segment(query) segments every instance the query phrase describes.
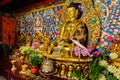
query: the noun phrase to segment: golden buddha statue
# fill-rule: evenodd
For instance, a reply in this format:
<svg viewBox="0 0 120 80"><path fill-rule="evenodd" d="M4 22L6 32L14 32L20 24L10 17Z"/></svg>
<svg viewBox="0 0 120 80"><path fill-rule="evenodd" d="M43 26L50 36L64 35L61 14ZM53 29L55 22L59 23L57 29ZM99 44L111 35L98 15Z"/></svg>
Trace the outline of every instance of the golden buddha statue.
<svg viewBox="0 0 120 80"><path fill-rule="evenodd" d="M47 51L40 52L45 56L45 57L50 59L56 62L54 63L58 65L56 72L57 71L58 71L56 75L53 71L53 74L56 76L66 78L68 79L69 78L71 79L74 78L69 75L73 72L73 68L77 68L75 69L82 71L83 73L87 71L86 66L88 66L92 60L93 59L89 57L90 53L88 56L88 50L84 47L88 46L92 46L96 45L97 40L100 35L100 25L99 20L100 20L98 15L96 15L96 9L95 11L93 6L92 8L92 5L90 9L85 8L88 6L83 5L88 3L91 1L84 1L84 3L83 0L79 3L74 3L72 2L66 9L66 6L65 5L66 12L62 14L61 15L61 23L64 23L60 25L59 26L59 31L60 35L56 41L51 41L49 46L46 48L48 48ZM81 12L83 11L80 12L80 7L82 3L83 2L82 9L81 10L85 10L86 11ZM95 18L97 20L93 23L91 20ZM81 16L80 13L83 13L84 12L84 13L81 18ZM89 36L88 34L89 31ZM86 19L87 17L87 21ZM84 23L85 21L85 25ZM97 31L97 35L96 33ZM59 66L60 65L62 66ZM86 71L83 71L84 70Z"/></svg>
<svg viewBox="0 0 120 80"><path fill-rule="evenodd" d="M64 23L64 24L60 30L60 35L59 40L61 40L71 38L76 38L78 40L84 40L86 42L85 38L86 40L86 32L87 30L84 23L78 19L78 13L79 13L78 9L75 4L76 3L71 3L67 8L66 12L67 10L68 19L66 23Z"/></svg>
<svg viewBox="0 0 120 80"><path fill-rule="evenodd" d="M66 57L69 57L68 54L71 56L72 55L70 55L72 51L71 52L74 43L73 43L71 39L74 39L81 43L82 45L86 46L87 44L87 30L86 26L83 22L78 19L78 15L79 11L78 12L78 7L76 7L75 3L71 3L67 8L66 12L67 14L65 15L68 15L68 19L67 22L64 23L63 26L61 26L59 30L60 30L59 33L60 31L60 35L58 39L59 40L57 40L52 43L51 44L51 45L48 50L48 53L51 53L52 48L56 47L60 47L64 48L61 50L67 53L64 54L68 56Z"/></svg>

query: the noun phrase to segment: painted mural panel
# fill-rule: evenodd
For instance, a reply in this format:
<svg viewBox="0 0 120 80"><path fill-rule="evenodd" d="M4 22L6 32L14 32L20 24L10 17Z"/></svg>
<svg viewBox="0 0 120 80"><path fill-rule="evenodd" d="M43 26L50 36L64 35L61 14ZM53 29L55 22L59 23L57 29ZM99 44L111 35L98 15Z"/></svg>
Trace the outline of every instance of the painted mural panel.
<svg viewBox="0 0 120 80"><path fill-rule="evenodd" d="M20 33L22 33L26 35L29 34L33 36L34 38L34 33L39 32L42 34L45 34L43 33L47 31L47 33L48 31L51 38L51 40L57 40L55 39L59 36L58 29L58 25L60 18L60 14L58 14L56 13L64 7L62 6L58 6L56 7L44 10L41 10L36 12L32 12L28 14L20 15L22 16L17 17L17 28L20 29Z"/></svg>
<svg viewBox="0 0 120 80"><path fill-rule="evenodd" d="M101 23L102 29L100 41L98 42L99 46L97 47L99 51L103 51L102 52L105 50L102 50L104 47L110 49L112 48L118 39L118 34L120 34L120 0L96 0L95 2L95 6L99 6L100 10Z"/></svg>

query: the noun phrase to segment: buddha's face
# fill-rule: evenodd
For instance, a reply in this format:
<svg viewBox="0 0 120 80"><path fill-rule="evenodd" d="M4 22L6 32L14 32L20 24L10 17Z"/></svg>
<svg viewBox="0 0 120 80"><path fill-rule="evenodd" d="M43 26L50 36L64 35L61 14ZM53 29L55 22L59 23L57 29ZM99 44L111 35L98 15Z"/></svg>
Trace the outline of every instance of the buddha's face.
<svg viewBox="0 0 120 80"><path fill-rule="evenodd" d="M78 11L73 7L69 7L71 8L67 8L67 13L70 19L71 18L77 18Z"/></svg>

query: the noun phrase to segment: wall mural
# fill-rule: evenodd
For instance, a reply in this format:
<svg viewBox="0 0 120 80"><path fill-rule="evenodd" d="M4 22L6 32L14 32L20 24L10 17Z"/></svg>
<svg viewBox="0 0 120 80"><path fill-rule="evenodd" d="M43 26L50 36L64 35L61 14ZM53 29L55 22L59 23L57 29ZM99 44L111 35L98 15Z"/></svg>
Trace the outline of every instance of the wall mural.
<svg viewBox="0 0 120 80"><path fill-rule="evenodd" d="M102 48L111 49L112 49L113 46L114 48L114 42L115 44L118 39L118 33L120 33L120 0L96 0L95 3L96 5L94 6L99 6L101 15L100 14L101 18L101 23L102 29L100 41L99 40L98 45L97 47L99 51L103 52L106 51ZM109 54L109 52L106 53Z"/></svg>
<svg viewBox="0 0 120 80"><path fill-rule="evenodd" d="M58 6L51 9L47 10L41 10L37 12L33 12L28 14L20 15L22 16L17 17L17 26L19 30L20 28L20 33L25 34L23 35L29 34L34 36L34 32L35 34L36 32L42 34L44 34L45 31L49 32L49 34L51 38L51 40L56 40L59 35L58 30L58 24L60 21L60 14L58 14L56 13L64 7L62 6Z"/></svg>
<svg viewBox="0 0 120 80"><path fill-rule="evenodd" d="M41 10L36 12L32 12L28 14L28 13L25 14L17 17L17 26L19 30L20 28L20 32L25 35L28 34L33 35L34 37L34 33L39 32L37 33L44 34L45 31L49 32L49 34L51 38L51 40L56 40L59 35L58 29L59 27L58 25L60 21L61 14L56 14L66 6L57 6L52 8ZM100 11L101 15L100 13L101 25L102 30L101 33L101 37L98 43L97 50L103 52L104 52L103 47L108 48L108 49L114 47L114 43L118 40L118 35L116 34L120 33L120 0L92 0L94 4L95 7L99 7L100 9ZM70 3L70 0L68 0L68 3ZM80 0L76 0L78 1Z"/></svg>

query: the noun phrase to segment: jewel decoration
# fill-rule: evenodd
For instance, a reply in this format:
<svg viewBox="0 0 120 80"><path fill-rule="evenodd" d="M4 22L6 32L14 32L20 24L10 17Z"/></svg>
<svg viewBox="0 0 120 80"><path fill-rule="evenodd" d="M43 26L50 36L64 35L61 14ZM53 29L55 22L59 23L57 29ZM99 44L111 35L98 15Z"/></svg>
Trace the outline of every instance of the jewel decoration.
<svg viewBox="0 0 120 80"><path fill-rule="evenodd" d="M97 19L96 18L92 18L92 23L96 23L97 21Z"/></svg>

